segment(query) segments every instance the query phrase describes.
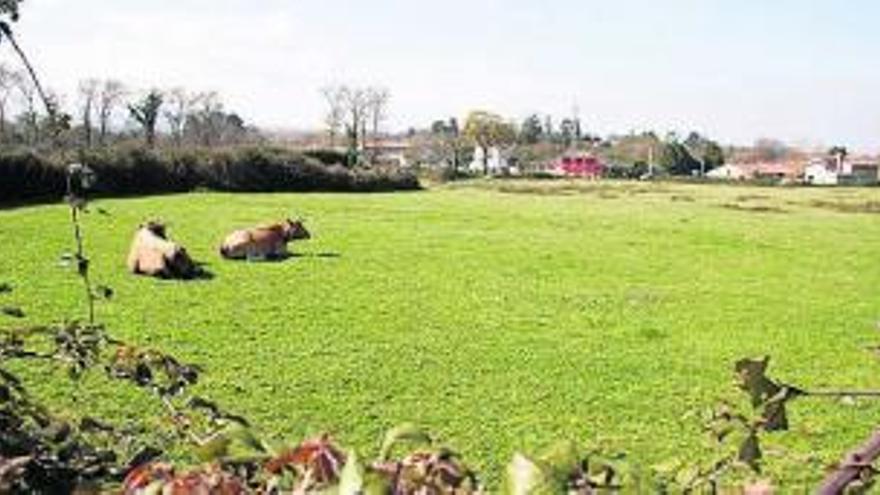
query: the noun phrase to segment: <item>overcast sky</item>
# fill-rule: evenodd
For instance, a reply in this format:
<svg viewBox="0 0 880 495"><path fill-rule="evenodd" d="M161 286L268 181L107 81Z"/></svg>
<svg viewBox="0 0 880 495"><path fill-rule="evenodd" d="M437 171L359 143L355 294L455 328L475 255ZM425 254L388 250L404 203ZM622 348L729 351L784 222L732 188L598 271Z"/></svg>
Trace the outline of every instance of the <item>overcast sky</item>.
<svg viewBox="0 0 880 495"><path fill-rule="evenodd" d="M461 117L473 108L488 109L518 120L532 112L568 115L576 103L587 130L604 134L651 128L681 131L700 130L726 143L749 143L759 137L775 137L801 145L843 144L873 152L880 149L880 2L870 0L604 0L446 0L442 1L402 0L25 0L17 33L47 81L74 102L77 80L89 77L115 77L137 87L182 85L195 90L219 90L229 107L257 125L300 128L320 127L324 106L318 89L331 83L387 85L393 95L389 127L428 126L433 119L454 115ZM0 49L1 58L14 63L9 47Z"/></svg>

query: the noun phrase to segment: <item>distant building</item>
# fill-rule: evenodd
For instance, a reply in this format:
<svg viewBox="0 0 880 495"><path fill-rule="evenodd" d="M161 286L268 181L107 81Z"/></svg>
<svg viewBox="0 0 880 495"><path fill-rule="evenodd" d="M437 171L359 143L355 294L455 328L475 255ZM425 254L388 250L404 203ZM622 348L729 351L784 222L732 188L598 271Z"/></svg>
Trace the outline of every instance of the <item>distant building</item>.
<svg viewBox="0 0 880 495"><path fill-rule="evenodd" d="M804 183L814 185L837 185L839 180L839 174L835 166L830 164L823 160L814 160L804 169Z"/></svg>
<svg viewBox="0 0 880 495"><path fill-rule="evenodd" d="M397 139L386 139L367 142L363 147L364 154L369 158L374 160L378 163L384 165L391 165L399 167L407 167L409 164L407 159L407 155L412 146L408 141Z"/></svg>
<svg viewBox="0 0 880 495"><path fill-rule="evenodd" d="M787 181L795 181L801 176L803 168L800 164L792 162L755 162L747 163L731 163L723 165L707 172L707 177L718 180L744 180L767 179L784 182Z"/></svg>
<svg viewBox="0 0 880 495"><path fill-rule="evenodd" d="M478 146L474 150L473 159L467 168L473 173L480 174L486 172L490 175L516 174L518 171L510 163L498 147L488 147L488 153L484 153L484 149Z"/></svg>
<svg viewBox="0 0 880 495"><path fill-rule="evenodd" d="M748 175L754 179L769 179L781 181L797 181L803 172L803 165L796 162L760 162L745 165L741 165Z"/></svg>
<svg viewBox="0 0 880 495"><path fill-rule="evenodd" d="M826 157L817 157L810 161L804 171L803 178L804 183L816 185L870 185L877 184L880 179L880 164L869 158L859 157L851 159L840 157L830 159Z"/></svg>
<svg viewBox="0 0 880 495"><path fill-rule="evenodd" d="M563 157L561 160L560 169L565 175L572 176L592 178L600 178L604 172L606 167L598 158L591 156L578 156L574 157Z"/></svg>
<svg viewBox="0 0 880 495"><path fill-rule="evenodd" d="M597 179L603 176L607 168L605 164L598 158L588 154L567 155L559 157L544 168L549 172L560 176Z"/></svg>
<svg viewBox="0 0 880 495"><path fill-rule="evenodd" d="M749 174L741 166L733 164L726 164L711 170L706 174L708 178L718 180L745 180L750 178Z"/></svg>
<svg viewBox="0 0 880 495"><path fill-rule="evenodd" d="M857 184L876 184L880 179L880 165L876 161L868 160L853 160L849 166L849 170L850 180Z"/></svg>

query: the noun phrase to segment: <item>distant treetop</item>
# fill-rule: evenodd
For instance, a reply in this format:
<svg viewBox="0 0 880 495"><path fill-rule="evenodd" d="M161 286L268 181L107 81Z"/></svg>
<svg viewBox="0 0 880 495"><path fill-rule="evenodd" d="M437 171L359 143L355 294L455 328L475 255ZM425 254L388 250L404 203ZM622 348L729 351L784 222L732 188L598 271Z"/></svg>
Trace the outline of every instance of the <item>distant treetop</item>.
<svg viewBox="0 0 880 495"><path fill-rule="evenodd" d="M0 15L8 15L12 21L17 21L19 16L19 4L24 0L0 0Z"/></svg>

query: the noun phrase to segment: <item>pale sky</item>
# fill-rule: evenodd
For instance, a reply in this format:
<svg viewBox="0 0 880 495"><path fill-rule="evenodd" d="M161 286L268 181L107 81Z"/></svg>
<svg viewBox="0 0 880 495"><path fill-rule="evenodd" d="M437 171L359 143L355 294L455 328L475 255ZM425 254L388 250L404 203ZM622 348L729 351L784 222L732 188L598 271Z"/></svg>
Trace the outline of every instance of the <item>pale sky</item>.
<svg viewBox="0 0 880 495"><path fill-rule="evenodd" d="M219 90L228 106L259 126L302 128L320 127L324 106L318 89L330 83L374 84L388 87L392 93L390 128L422 127L439 118L464 115L471 109L487 109L518 120L533 112L566 116L577 103L586 131L603 134L648 129L704 132L725 143L750 143L758 137L776 137L801 146L841 144L868 151L880 151L880 2L872 0L442 0L25 0L17 33L46 81L73 102L78 79L113 76L137 87L182 85L193 90ZM2 60L14 62L9 46L0 48Z"/></svg>

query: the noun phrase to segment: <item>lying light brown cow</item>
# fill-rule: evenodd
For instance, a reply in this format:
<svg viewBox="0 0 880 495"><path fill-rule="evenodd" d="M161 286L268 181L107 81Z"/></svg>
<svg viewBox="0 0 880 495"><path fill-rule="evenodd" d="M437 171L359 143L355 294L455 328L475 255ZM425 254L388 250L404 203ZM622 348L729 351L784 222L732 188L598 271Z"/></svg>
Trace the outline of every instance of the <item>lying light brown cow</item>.
<svg viewBox="0 0 880 495"><path fill-rule="evenodd" d="M309 239L311 236L304 226L301 220L294 221L289 219L281 223L244 230L238 230L227 236L220 248L220 252L223 257L229 259L276 259L288 256L287 243L292 241Z"/></svg>
<svg viewBox="0 0 880 495"><path fill-rule="evenodd" d="M182 246L170 241L166 238L165 225L152 221L140 226L133 239L127 262L128 268L132 273L137 274L165 278L180 278L185 279L194 277L199 274L199 269Z"/></svg>

